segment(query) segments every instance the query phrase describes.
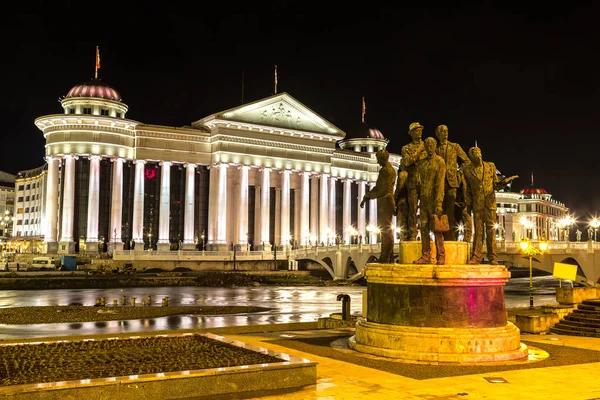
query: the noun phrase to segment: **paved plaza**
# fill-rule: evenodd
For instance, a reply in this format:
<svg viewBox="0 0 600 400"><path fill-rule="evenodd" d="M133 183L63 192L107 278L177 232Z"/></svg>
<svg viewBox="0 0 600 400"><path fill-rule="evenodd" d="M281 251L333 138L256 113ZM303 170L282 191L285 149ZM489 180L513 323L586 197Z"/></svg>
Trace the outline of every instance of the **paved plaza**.
<svg viewBox="0 0 600 400"><path fill-rule="evenodd" d="M398 399L417 400L460 399L554 399L585 400L600 399L600 338L591 338L556 335L522 335L521 339L533 350L533 355L542 348L548 351L539 351L549 357L538 361L501 366L467 367L474 371L464 375L465 368L457 366L454 370L433 365L399 363L405 375L379 370L374 356L364 356L365 360L358 363L340 360L352 350L328 349L324 346L313 346L304 351L291 348L286 345L295 341L315 342L319 337L322 343L328 342L327 337L333 342L353 334L354 329L325 330L304 330L290 331L224 335L251 344L317 362L317 385L290 393L262 395L256 393L247 398L299 400L304 399L333 400L360 399ZM431 370L443 371L444 377L430 377ZM502 370L506 368L515 368L517 364L522 369ZM557 360L552 358L560 358L561 365L555 365Z"/></svg>

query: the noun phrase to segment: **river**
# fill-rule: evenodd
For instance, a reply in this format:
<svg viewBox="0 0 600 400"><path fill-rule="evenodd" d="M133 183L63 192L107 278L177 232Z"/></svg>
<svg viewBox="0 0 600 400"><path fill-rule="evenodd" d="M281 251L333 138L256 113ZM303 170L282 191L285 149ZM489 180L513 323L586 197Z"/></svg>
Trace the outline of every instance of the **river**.
<svg viewBox="0 0 600 400"><path fill-rule="evenodd" d="M181 315L150 319L100 322L22 325L0 325L0 339L15 338L31 338L44 336L130 333L158 330L169 330L299 322L314 322L335 312L341 312L341 302L336 300L338 294L348 294L351 299L351 309L353 313L360 313L362 309L362 292L367 288L363 286L337 287L314 287L310 286L284 287L256 287L224 288L189 287L166 287L111 289L72 289L19 291L15 290L0 291L0 307L48 306L78 304L91 306L95 304L96 298L105 296L106 304L112 304L114 299L120 302L122 296L136 297L139 304L150 295L153 300L153 306L161 306L162 298L169 297L169 305L204 305L208 306L243 305L266 307L272 310L254 314L239 314L219 316L205 316ZM505 287L505 303L507 308L529 307L529 278L511 278ZM556 304L555 289L560 282L551 276L534 277L533 283L534 305Z"/></svg>

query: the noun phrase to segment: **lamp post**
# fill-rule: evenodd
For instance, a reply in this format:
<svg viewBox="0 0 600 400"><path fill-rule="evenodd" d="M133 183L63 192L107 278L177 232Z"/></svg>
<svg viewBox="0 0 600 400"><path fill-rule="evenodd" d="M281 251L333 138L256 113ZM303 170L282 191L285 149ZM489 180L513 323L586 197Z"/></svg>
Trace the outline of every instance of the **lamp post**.
<svg viewBox="0 0 600 400"><path fill-rule="evenodd" d="M543 239L538 242L538 247L534 246L529 238L523 238L520 243L521 250L522 250L524 255L529 258L529 294L530 304L529 308L534 309L533 292L533 281L532 262L533 256L543 254L548 248L548 242Z"/></svg>
<svg viewBox="0 0 600 400"><path fill-rule="evenodd" d="M206 250L205 249L205 231L203 230L200 237L201 237L202 243L202 251Z"/></svg>
<svg viewBox="0 0 600 400"><path fill-rule="evenodd" d="M590 222L590 226L593 230L594 235L593 236L594 241L598 241L596 239L596 233L599 226L600 228L600 221L599 219L595 217Z"/></svg>

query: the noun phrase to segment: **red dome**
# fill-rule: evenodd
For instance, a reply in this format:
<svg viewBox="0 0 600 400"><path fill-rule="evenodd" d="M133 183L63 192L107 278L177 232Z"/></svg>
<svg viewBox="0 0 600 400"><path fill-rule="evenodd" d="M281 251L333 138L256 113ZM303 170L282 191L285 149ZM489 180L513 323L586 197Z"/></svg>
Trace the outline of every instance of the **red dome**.
<svg viewBox="0 0 600 400"><path fill-rule="evenodd" d="M64 98L85 97L89 97L100 98L117 101L121 101L122 99L119 93L113 88L97 79L92 79L92 80L75 85L68 93Z"/></svg>
<svg viewBox="0 0 600 400"><path fill-rule="evenodd" d="M547 194L547 192L545 189L541 188L537 188L532 185L529 185L520 191L521 194L526 194L530 195L535 194Z"/></svg>

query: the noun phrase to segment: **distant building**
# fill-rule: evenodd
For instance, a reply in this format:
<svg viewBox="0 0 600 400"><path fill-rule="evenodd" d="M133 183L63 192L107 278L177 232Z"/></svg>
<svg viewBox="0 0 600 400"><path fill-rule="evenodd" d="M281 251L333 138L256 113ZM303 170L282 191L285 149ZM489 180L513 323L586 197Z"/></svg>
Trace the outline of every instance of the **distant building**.
<svg viewBox="0 0 600 400"><path fill-rule="evenodd" d="M512 192L503 190L496 192L498 228L497 234L500 239L503 235L507 241L518 241L525 237L535 240L544 239L557 241L566 239L561 234L560 221L567 217L569 210L564 204L554 199L545 189L533 186L533 182L518 192ZM510 190L510 186L506 189Z"/></svg>
<svg viewBox="0 0 600 400"><path fill-rule="evenodd" d="M19 242L21 252L36 252L37 248L29 248L35 242L39 242L43 240L45 225L46 183L47 179L47 163L37 168L18 172L15 182L15 190L16 196L15 209L15 218L13 232L14 239Z"/></svg>
<svg viewBox="0 0 600 400"><path fill-rule="evenodd" d="M0 171L0 240L4 241L11 236L13 228L13 222L12 218L14 214L15 186L15 182L16 176L5 172Z"/></svg>

